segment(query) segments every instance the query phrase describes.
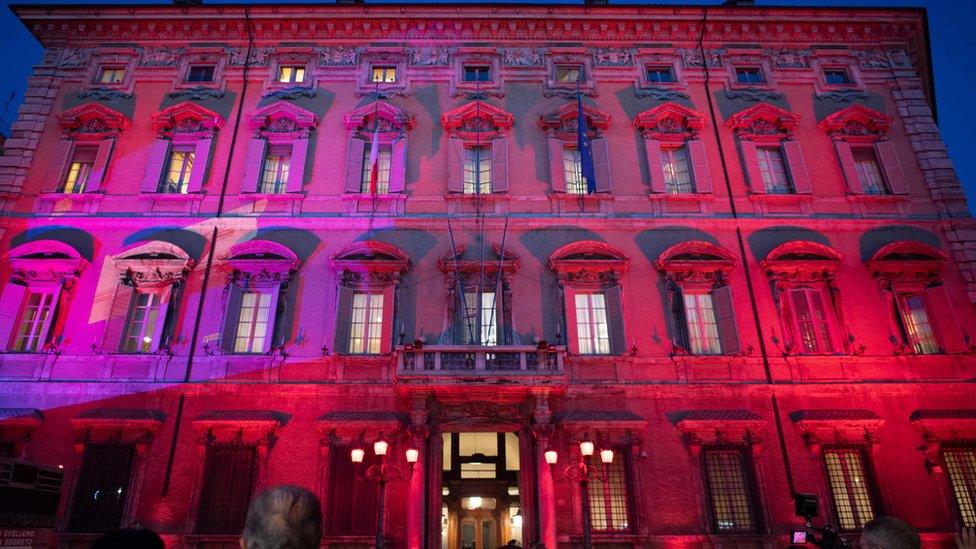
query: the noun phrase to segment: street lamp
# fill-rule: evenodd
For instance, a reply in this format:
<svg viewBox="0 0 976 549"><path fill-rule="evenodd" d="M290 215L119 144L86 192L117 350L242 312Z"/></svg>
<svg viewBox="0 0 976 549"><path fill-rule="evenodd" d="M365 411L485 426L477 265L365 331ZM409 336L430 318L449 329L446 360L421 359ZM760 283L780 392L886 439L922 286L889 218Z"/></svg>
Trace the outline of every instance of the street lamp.
<svg viewBox="0 0 976 549"><path fill-rule="evenodd" d="M383 523L386 483L395 480L404 479L412 475L415 465L419 458L419 450L414 448L405 449L405 457L409 467L409 471L406 475L396 466L385 462L389 448L389 443L381 433L373 445L374 454L379 458L379 463L369 466L362 475L356 475L361 480L372 480L378 482L378 494L375 545L375 549L384 549L384 528ZM365 455L365 449L360 446L356 446L350 450L351 461L357 465L363 462Z"/></svg>
<svg viewBox="0 0 976 549"><path fill-rule="evenodd" d="M589 438L588 434L584 434L583 439L579 441L580 455L578 462L567 465L560 474L554 470L558 460L558 455L555 449L549 449L544 452L545 461L550 467L550 472L556 480L565 480L578 481L580 486L582 503L583 537L583 549L592 549L591 533L589 489L588 484L590 480L600 480L605 482L609 481L609 473L608 466L612 463L614 455L613 450L608 448L601 449L599 453L603 471L589 464L589 458L595 453L595 445Z"/></svg>

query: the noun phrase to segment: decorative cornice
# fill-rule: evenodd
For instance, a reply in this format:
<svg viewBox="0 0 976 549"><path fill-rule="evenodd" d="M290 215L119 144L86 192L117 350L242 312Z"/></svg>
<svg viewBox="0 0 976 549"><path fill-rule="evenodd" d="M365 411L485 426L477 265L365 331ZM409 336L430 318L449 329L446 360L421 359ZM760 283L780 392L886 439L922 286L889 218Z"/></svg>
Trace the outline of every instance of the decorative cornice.
<svg viewBox="0 0 976 549"><path fill-rule="evenodd" d="M317 93L317 89L306 86L292 86L294 87L283 88L272 90L265 94L264 97L271 97L290 100L299 99L303 97L315 97Z"/></svg>
<svg viewBox="0 0 976 549"><path fill-rule="evenodd" d="M840 103L844 103L859 100L866 100L870 98L870 94L867 92L859 90L838 90L827 92L816 94L817 99L824 100L829 100Z"/></svg>
<svg viewBox="0 0 976 549"><path fill-rule="evenodd" d="M131 99L133 94L115 89L96 88L80 91L76 96L81 99L106 100Z"/></svg>
<svg viewBox="0 0 976 549"><path fill-rule="evenodd" d="M170 98L183 98L189 100L202 100L210 98L222 98L225 94L224 90L201 86L173 91L168 94Z"/></svg>
<svg viewBox="0 0 976 549"><path fill-rule="evenodd" d="M658 100L667 101L671 101L678 98L688 99L690 97L687 93L672 89L665 88L651 87L644 88L636 87L635 90L636 97L647 97Z"/></svg>
<svg viewBox="0 0 976 549"><path fill-rule="evenodd" d="M726 98L731 100L738 99L751 102L756 102L772 100L778 100L782 98L782 94L774 90L756 88L726 89L724 91Z"/></svg>

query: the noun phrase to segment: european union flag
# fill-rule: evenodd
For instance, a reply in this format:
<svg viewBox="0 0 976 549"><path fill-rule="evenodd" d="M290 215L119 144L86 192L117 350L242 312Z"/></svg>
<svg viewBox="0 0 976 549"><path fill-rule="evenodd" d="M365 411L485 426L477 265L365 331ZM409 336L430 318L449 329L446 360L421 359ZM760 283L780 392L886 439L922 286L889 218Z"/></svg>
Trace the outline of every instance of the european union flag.
<svg viewBox="0 0 976 549"><path fill-rule="evenodd" d="M582 101L582 93L577 93L578 109L578 149L580 154L581 174L585 178L587 194L592 194L596 192L596 183L594 163L589 139L587 135L587 131Z"/></svg>

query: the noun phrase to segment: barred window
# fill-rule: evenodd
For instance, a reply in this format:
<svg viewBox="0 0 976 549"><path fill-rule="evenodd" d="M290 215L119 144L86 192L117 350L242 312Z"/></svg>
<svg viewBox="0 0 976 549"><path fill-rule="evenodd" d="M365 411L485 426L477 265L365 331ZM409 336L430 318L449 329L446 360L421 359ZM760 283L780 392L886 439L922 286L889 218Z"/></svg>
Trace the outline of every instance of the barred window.
<svg viewBox="0 0 976 549"><path fill-rule="evenodd" d="M711 512L713 530L717 533L751 533L758 530L758 516L754 481L752 477L752 465L745 447L714 447L702 450L705 478Z"/></svg>
<svg viewBox="0 0 976 549"><path fill-rule="evenodd" d="M946 466L951 489L955 497L963 527L976 527L976 447L969 447L949 447L943 449L943 456Z"/></svg>
<svg viewBox="0 0 976 549"><path fill-rule="evenodd" d="M348 447L333 446L330 453L330 482L326 491L328 495L325 528L330 535L369 535L375 533L375 522L378 491L375 482L357 480L357 467L360 474L369 467L379 463L379 459L371 452L367 452L362 463L357 466L351 460Z"/></svg>
<svg viewBox="0 0 976 549"><path fill-rule="evenodd" d="M95 533L111 531L121 527L128 495L131 472L134 459L134 446L118 444L88 444L85 448L71 511L69 530L73 532Z"/></svg>
<svg viewBox="0 0 976 549"><path fill-rule="evenodd" d="M625 457L618 454L613 462L605 468L607 480L591 479L589 483L590 519L591 527L597 531L627 531L630 525L628 509L629 495L627 489L628 483L626 477Z"/></svg>
<svg viewBox="0 0 976 549"><path fill-rule="evenodd" d="M216 443L207 447L199 509L196 524L196 532L202 534L240 534L243 528L247 509L252 495L257 472L256 447L252 444L226 443Z"/></svg>
<svg viewBox="0 0 976 549"><path fill-rule="evenodd" d="M864 451L860 448L831 447L822 449L827 477L840 531L856 531L861 529L865 523L875 518L874 501L870 480L866 472Z"/></svg>

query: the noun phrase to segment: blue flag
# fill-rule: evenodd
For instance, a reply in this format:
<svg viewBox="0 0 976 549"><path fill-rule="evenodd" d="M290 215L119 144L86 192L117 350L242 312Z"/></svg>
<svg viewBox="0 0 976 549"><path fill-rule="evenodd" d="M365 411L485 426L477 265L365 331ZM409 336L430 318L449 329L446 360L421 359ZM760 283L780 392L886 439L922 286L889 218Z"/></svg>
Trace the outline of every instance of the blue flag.
<svg viewBox="0 0 976 549"><path fill-rule="evenodd" d="M587 132L582 101L582 93L577 93L578 107L578 148L580 155L581 173L586 182L586 186L587 194L592 194L596 192L596 184L595 171L590 143Z"/></svg>

